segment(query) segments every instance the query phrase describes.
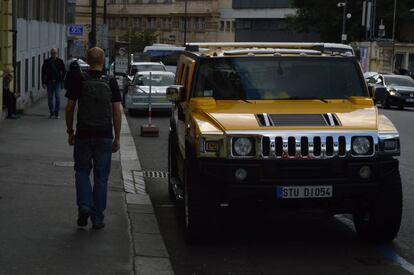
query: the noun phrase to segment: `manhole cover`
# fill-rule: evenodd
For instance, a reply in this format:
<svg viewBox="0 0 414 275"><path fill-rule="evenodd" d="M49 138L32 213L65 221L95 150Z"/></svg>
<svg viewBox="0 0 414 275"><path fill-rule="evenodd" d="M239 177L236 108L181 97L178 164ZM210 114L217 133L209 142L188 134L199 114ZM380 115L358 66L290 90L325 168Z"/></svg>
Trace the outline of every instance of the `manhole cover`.
<svg viewBox="0 0 414 275"><path fill-rule="evenodd" d="M144 171L143 174L144 177L149 178L166 178L168 177L168 173L164 171Z"/></svg>
<svg viewBox="0 0 414 275"><path fill-rule="evenodd" d="M59 167L74 167L74 162L67 162L57 161L52 163L54 164L52 165Z"/></svg>

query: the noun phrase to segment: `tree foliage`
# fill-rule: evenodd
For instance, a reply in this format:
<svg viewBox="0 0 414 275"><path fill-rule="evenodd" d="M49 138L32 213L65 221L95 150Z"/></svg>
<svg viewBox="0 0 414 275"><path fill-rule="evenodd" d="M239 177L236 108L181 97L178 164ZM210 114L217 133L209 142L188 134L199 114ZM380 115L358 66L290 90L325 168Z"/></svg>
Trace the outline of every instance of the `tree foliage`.
<svg viewBox="0 0 414 275"><path fill-rule="evenodd" d="M151 45L157 41L158 34L156 31L147 29L139 32L134 30L130 30L126 32L126 34L122 37L124 41L128 42L129 44L129 49L131 53L135 53L143 51L145 47Z"/></svg>
<svg viewBox="0 0 414 275"><path fill-rule="evenodd" d="M297 9L297 13L289 18L289 23L297 32L315 32L319 34L322 41L339 42L341 38L342 28L342 22L343 8L336 5L340 2L345 2L345 0L338 0L334 1L324 0L291 0L291 6ZM346 21L346 32L348 35L348 41L365 40L366 30L361 25L362 18L363 0L347 0L347 13L351 13L352 17ZM382 18L386 29L385 38L391 39L392 35L394 4L394 0L377 0L376 5L375 37L377 37L378 27ZM410 0L397 0L396 35L398 41L398 28L399 24L403 18L410 14L409 10L414 8L414 1Z"/></svg>

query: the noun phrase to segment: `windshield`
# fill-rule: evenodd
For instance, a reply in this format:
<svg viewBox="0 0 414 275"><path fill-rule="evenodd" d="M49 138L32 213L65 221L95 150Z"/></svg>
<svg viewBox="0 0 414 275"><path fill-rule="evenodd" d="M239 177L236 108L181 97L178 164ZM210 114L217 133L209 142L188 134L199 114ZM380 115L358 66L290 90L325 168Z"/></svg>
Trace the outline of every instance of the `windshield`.
<svg viewBox="0 0 414 275"><path fill-rule="evenodd" d="M174 76L172 75L168 75L152 74L152 80L151 82L152 86L169 86L174 84ZM133 81L134 86L135 85L142 86L149 86L150 84L150 76L148 75L136 75Z"/></svg>
<svg viewBox="0 0 414 275"><path fill-rule="evenodd" d="M166 71L165 67L163 65L159 64L149 64L145 65L132 65L131 67L131 71L130 75L134 75L138 72L149 71Z"/></svg>
<svg viewBox="0 0 414 275"><path fill-rule="evenodd" d="M387 76L384 76L385 81L386 85L391 86L403 86L414 87L414 80L409 77L405 78L406 77Z"/></svg>
<svg viewBox="0 0 414 275"><path fill-rule="evenodd" d="M237 58L224 58L206 59L200 65L194 93L194 97L213 97L217 99L271 99L306 98L343 99L353 96L367 96L362 78L357 68L357 64L354 59L346 58L290 57L239 57Z"/></svg>

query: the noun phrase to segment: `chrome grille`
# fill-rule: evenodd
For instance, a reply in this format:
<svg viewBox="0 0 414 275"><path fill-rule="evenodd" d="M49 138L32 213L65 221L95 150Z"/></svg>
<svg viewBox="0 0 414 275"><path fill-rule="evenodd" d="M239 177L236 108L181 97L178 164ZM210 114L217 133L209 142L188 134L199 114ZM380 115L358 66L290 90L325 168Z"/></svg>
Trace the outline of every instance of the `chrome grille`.
<svg viewBox="0 0 414 275"><path fill-rule="evenodd" d="M273 139L270 138L270 144L266 143L262 143L262 152L273 152L274 157L279 158L312 158L331 157L338 156L342 157L346 156L347 149L346 146L346 136L277 136ZM272 156L272 154L264 155L262 156ZM266 147L270 145L270 150Z"/></svg>

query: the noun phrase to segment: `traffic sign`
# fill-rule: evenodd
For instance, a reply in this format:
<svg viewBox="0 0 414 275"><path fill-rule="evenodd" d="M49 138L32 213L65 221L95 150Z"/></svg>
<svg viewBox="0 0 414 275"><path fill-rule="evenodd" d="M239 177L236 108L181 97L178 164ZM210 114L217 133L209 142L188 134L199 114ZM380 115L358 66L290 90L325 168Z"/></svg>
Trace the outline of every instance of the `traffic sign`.
<svg viewBox="0 0 414 275"><path fill-rule="evenodd" d="M82 36L83 34L83 25L77 25L73 24L68 26L68 31L70 36Z"/></svg>

